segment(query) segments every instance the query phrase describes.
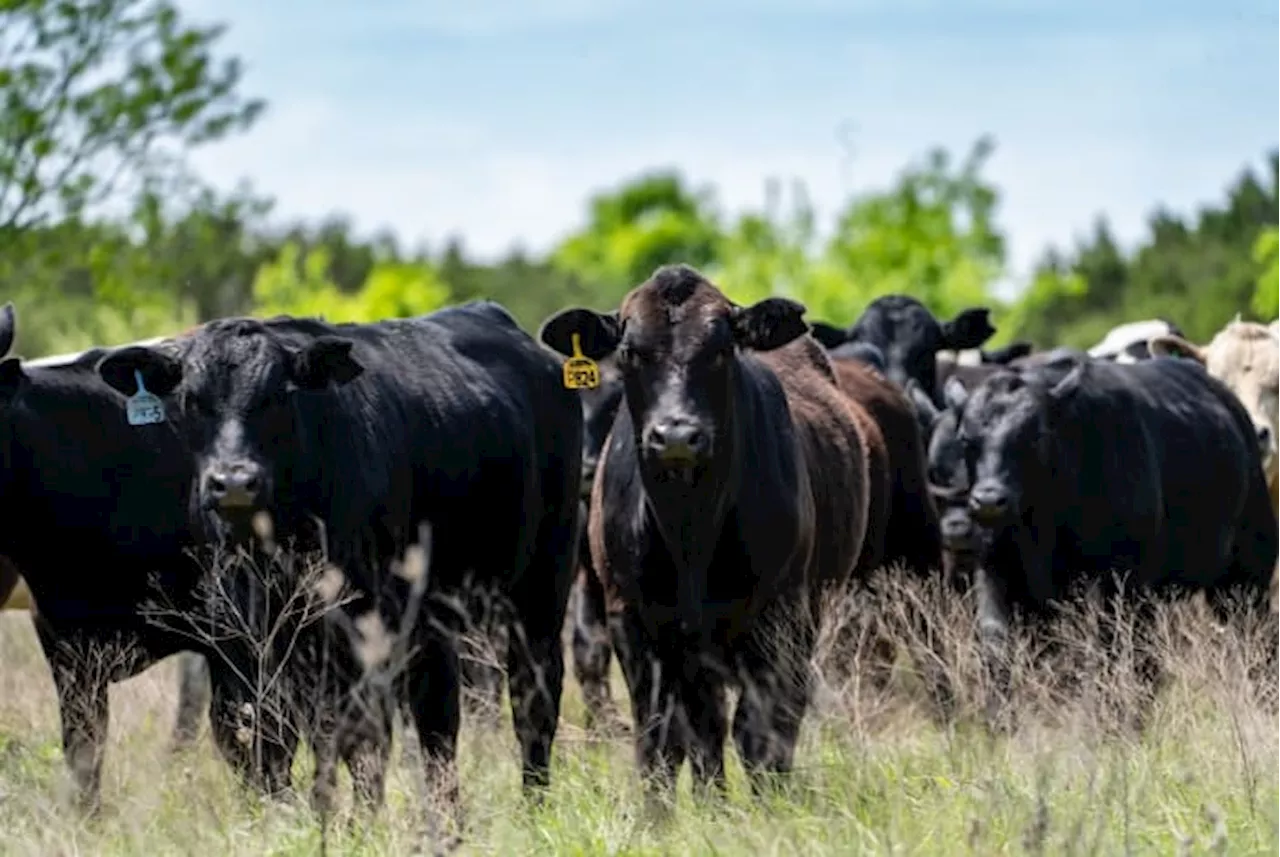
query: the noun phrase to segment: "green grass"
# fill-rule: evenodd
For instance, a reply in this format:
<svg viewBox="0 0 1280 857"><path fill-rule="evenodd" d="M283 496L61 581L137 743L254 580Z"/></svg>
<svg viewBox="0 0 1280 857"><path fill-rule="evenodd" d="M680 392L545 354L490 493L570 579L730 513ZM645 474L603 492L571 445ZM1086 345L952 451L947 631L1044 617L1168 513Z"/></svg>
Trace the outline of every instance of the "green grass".
<svg viewBox="0 0 1280 857"><path fill-rule="evenodd" d="M967 719L951 732L941 731L896 684L875 692L856 682L823 684L805 729L792 794L757 801L751 797L733 750L729 748L730 794L720 805L695 805L684 773L675 816L664 824L645 818L628 739L588 740L577 685L568 677L549 800L543 809L526 811L520 799L514 739L506 722L495 734L464 727L459 764L468 833L458 853L510 855L683 854L808 855L889 854L1276 854L1279 847L1277 713L1252 702L1239 655L1253 643L1234 644L1200 624L1167 656L1175 675L1141 738L1107 729L1099 688L1115 707L1120 680L1098 673L1096 682L1033 711L1012 737L993 739ZM205 735L196 749L177 758L168 751L176 694L176 664L168 661L112 689L112 718L100 818L82 822L70 806L70 780L62 761L53 688L26 613L0 613L0 854L271 855L318 854L322 835L305 801L263 804L241 793ZM330 854L427 854L422 788L398 735L386 806L371 830L348 829L349 786L343 774L343 811L328 833ZM294 780L303 796L310 783L308 758L299 758ZM615 698L625 705L624 685L615 679Z"/></svg>

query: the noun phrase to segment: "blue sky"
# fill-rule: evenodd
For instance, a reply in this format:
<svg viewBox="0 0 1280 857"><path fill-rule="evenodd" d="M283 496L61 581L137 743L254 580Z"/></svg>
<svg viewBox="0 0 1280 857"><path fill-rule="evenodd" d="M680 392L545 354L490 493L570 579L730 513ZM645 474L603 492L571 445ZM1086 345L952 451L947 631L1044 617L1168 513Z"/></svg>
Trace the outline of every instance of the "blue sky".
<svg viewBox="0 0 1280 857"><path fill-rule="evenodd" d="M678 166L694 183L712 182L729 212L762 204L766 177L801 178L826 221L849 193L887 185L898 170L936 144L961 155L979 134L990 132L998 144L987 173L1003 190L1000 220L1009 235L1012 273L1024 272L1049 242L1067 245L1104 211L1127 242L1141 235L1145 218L1158 203L1183 211L1218 197L1246 164L1259 164L1280 135L1280 15L1273 0L1111 0L685 0L348 0L179 0L195 20L228 22L225 48L245 58L247 90L268 97L271 109L252 132L197 153L195 163L207 178L228 187L243 177L277 198L279 215L318 217L335 210L348 213L361 233L388 226L409 244L425 239L434 248L456 233L474 254L494 256L516 243L540 252L583 221L587 196L648 168ZM839 135L852 122L851 154Z"/></svg>

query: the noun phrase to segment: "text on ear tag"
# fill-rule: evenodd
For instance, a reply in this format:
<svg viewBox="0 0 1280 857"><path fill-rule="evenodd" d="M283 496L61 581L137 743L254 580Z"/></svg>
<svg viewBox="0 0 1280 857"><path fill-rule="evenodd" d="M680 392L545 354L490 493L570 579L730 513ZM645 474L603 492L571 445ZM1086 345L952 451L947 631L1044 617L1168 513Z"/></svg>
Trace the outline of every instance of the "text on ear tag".
<svg viewBox="0 0 1280 857"><path fill-rule="evenodd" d="M600 372L597 364L582 354L579 333L572 333L572 341L573 355L563 365L563 382L565 387L569 389L594 389L600 385Z"/></svg>
<svg viewBox="0 0 1280 857"><path fill-rule="evenodd" d="M134 426L154 424L164 422L166 418L163 402L159 397L146 390L141 372L136 369L134 373L137 386L137 390L134 395L129 397L126 402L126 411L128 423Z"/></svg>

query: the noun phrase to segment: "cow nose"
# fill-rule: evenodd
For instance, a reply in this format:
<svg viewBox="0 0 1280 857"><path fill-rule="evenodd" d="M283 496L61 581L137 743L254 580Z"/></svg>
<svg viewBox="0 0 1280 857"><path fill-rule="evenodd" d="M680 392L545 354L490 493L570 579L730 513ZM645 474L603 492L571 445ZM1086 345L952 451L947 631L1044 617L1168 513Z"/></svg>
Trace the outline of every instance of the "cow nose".
<svg viewBox="0 0 1280 857"><path fill-rule="evenodd" d="M706 433L690 422L673 420L655 423L649 430L646 445L664 461L696 461L705 455L709 446Z"/></svg>
<svg viewBox="0 0 1280 857"><path fill-rule="evenodd" d="M972 532L972 525L968 514L964 512L953 512L944 516L941 524L943 539L952 544L958 544L968 540Z"/></svg>
<svg viewBox="0 0 1280 857"><path fill-rule="evenodd" d="M993 481L984 481L975 485L970 494L969 505L971 510L975 516L982 520L991 520L1001 517L1006 511L1009 504L1008 494L1002 485Z"/></svg>
<svg viewBox="0 0 1280 857"><path fill-rule="evenodd" d="M261 468L249 462L238 462L230 465L212 467L205 473L205 489L207 496L221 507L226 508L246 507L253 505L261 489L262 479Z"/></svg>
<svg viewBox="0 0 1280 857"><path fill-rule="evenodd" d="M1262 452L1266 454L1271 451L1273 436L1272 431L1269 426L1259 424L1256 428L1257 441Z"/></svg>

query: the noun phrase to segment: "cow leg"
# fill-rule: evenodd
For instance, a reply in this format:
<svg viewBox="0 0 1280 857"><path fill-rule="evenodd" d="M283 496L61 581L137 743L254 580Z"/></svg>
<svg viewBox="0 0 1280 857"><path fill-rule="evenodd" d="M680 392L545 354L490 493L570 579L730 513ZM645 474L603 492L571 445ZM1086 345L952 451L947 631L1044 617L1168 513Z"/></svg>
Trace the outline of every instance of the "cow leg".
<svg viewBox="0 0 1280 857"><path fill-rule="evenodd" d="M198 736L200 719L209 708L211 697L210 681L207 662L202 656L189 652L179 654L180 679L179 684L179 697L172 744L174 752L182 751L190 747Z"/></svg>
<svg viewBox="0 0 1280 857"><path fill-rule="evenodd" d="M109 724L108 678L94 661L94 646L68 642L60 643L42 619L37 615L34 624L52 674L58 698L64 756L77 788L77 803L82 812L92 815L100 809L101 771Z"/></svg>
<svg viewBox="0 0 1280 857"><path fill-rule="evenodd" d="M724 680L709 670L700 670L683 683L682 704L695 795L705 799L710 796L723 796L726 791L724 745L728 732Z"/></svg>
<svg viewBox="0 0 1280 857"><path fill-rule="evenodd" d="M487 588L466 586L461 600L464 606L464 633L459 636L458 643L463 689L463 706L469 718L474 718L482 729L496 729L499 724L503 677L495 656L504 635L492 591Z"/></svg>
<svg viewBox="0 0 1280 857"><path fill-rule="evenodd" d="M544 601L540 604L552 615L539 615L537 610L521 610L523 620L511 628L508 646L508 671L513 721L522 751L522 781L527 794L544 789L549 783L551 749L556 733L563 684L564 662L558 630L563 626L564 609L562 599L559 610Z"/></svg>
<svg viewBox="0 0 1280 857"><path fill-rule="evenodd" d="M645 785L646 802L650 811L657 815L665 815L673 805L676 780L686 751L675 709L679 701L675 673L665 668L652 651L634 608L628 607L610 620L615 649L629 690L634 724L636 763Z"/></svg>
<svg viewBox="0 0 1280 857"><path fill-rule="evenodd" d="M613 721L615 716L609 688L609 670L613 652L609 637L605 612L605 597L603 587L589 564L584 562L580 567L572 599L572 651L575 676L582 691L588 731L600 729Z"/></svg>
<svg viewBox="0 0 1280 857"><path fill-rule="evenodd" d="M989 728L998 729L1002 725L1008 706L1011 677L1011 665L1009 659L1010 612L1005 584L985 566L978 566L975 576L975 589L977 597L978 629L978 640L986 687L985 717Z"/></svg>
<svg viewBox="0 0 1280 857"><path fill-rule="evenodd" d="M211 674L210 732L219 754L236 773L243 784L269 797L275 797L285 792L291 784L291 769L298 742L298 737L284 711L272 704L255 705L225 697L220 688L220 680Z"/></svg>
<svg viewBox="0 0 1280 857"><path fill-rule="evenodd" d="M432 622L419 622L419 650L401 682L402 696L407 699L416 730L426 783L429 791L428 808L442 802L457 819L459 793L456 766L457 738L461 719L460 702L460 670L458 652L441 631L431 627Z"/></svg>
<svg viewBox="0 0 1280 857"><path fill-rule="evenodd" d="M78 803L81 810L89 814L96 813L100 807L101 771L109 724L108 682L92 678L85 672L61 663L54 668L55 683L59 702L64 756L70 768L78 790Z"/></svg>
<svg viewBox="0 0 1280 857"><path fill-rule="evenodd" d="M339 752L352 778L356 809L363 815L372 817L382 805L385 797L385 778L390 755L393 724L393 709L390 698L378 688L370 688L363 693L364 699L358 699L354 714L340 735Z"/></svg>
<svg viewBox="0 0 1280 857"><path fill-rule="evenodd" d="M743 687L733 724L735 741L755 794L764 794L766 785L777 785L781 775L789 774L792 769L801 724L810 698L813 683L808 664L816 639L816 629L811 622L797 621L788 628L791 632L781 643L777 631L761 631L745 654L740 665ZM765 622L764 629L789 626Z"/></svg>
<svg viewBox="0 0 1280 857"><path fill-rule="evenodd" d="M522 752L522 780L525 794L540 801L549 782L551 752L557 730L565 669L562 636L569 592L577 565L577 551L580 524L576 497L566 497L558 515L550 514L539 529L534 556L516 585L508 593L507 605L511 621L508 632L508 684L513 721ZM569 484L576 487L578 480L575 467Z"/></svg>

